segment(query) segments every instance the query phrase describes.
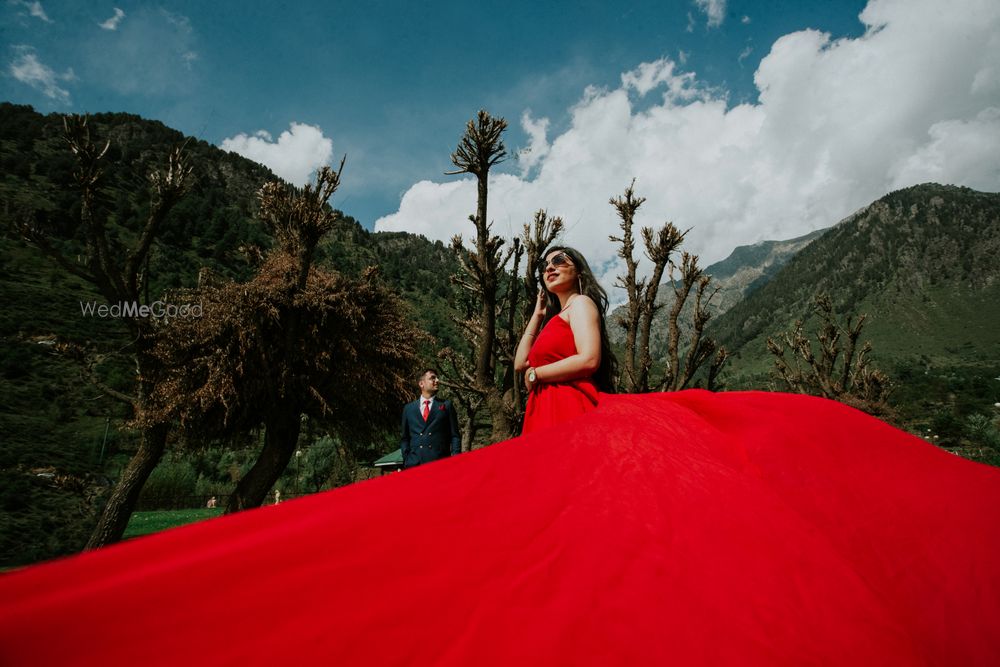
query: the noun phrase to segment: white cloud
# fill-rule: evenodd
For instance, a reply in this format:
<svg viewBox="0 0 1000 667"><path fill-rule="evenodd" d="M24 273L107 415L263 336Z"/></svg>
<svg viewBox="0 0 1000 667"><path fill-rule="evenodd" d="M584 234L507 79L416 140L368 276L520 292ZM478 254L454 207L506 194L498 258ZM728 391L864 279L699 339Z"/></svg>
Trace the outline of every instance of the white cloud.
<svg viewBox="0 0 1000 667"><path fill-rule="evenodd" d="M52 22L44 10L40 2L36 0L35 2L25 3L28 7L31 15L46 22Z"/></svg>
<svg viewBox="0 0 1000 667"><path fill-rule="evenodd" d="M124 11L116 7L114 9L114 15L98 25L103 29L111 31L117 30L119 25L126 15Z"/></svg>
<svg viewBox="0 0 1000 667"><path fill-rule="evenodd" d="M40 1L36 0L32 1L22 0L13 0L8 3L14 6L20 6L27 10L30 15L43 21L48 23L52 23L52 21L47 15Z"/></svg>
<svg viewBox="0 0 1000 667"><path fill-rule="evenodd" d="M1000 192L1000 87L994 73L1000 71L996 46L1000 29L1000 5L992 0L965 0L945 6L934 0L873 0L860 16L868 29L861 37L837 40L816 31L795 32L777 39L755 73L759 102L730 107L725 91L709 91L667 59L641 65L622 75L618 89L588 88L569 112L568 128L556 137L545 136L547 151L531 167L531 176L497 173L491 178L490 215L496 234L514 235L539 207L567 220L566 242L581 249L593 265L606 267L606 286L616 270L615 247L607 240L619 224L607 199L619 195L635 176L637 193L647 198L636 223L654 227L669 219L683 229L692 228L684 248L701 255L703 266L723 258L736 246L767 239L788 239L832 224L891 190L931 180ZM467 218L476 208L476 182L469 178L440 183L422 181L404 194L398 211L375 222L377 230L406 230L442 240L473 232Z"/></svg>
<svg viewBox="0 0 1000 667"><path fill-rule="evenodd" d="M14 48L20 54L9 66L9 72L17 80L28 85L51 99L67 104L71 101L69 91L62 87L59 83L75 80L75 75L72 69L68 69L64 74L58 74L52 69L40 61L32 48L27 46L19 46Z"/></svg>
<svg viewBox="0 0 1000 667"><path fill-rule="evenodd" d="M675 63L668 59L661 59L656 61L640 64L636 69L621 75L622 88L634 90L641 98L653 89L665 84L667 88L667 96L670 101L687 100L694 99L699 93L693 85L695 78L693 73L675 74Z"/></svg>
<svg viewBox="0 0 1000 667"><path fill-rule="evenodd" d="M720 26L725 18L726 6L726 0L694 0L699 10L705 13L708 19L707 24L709 28Z"/></svg>
<svg viewBox="0 0 1000 667"><path fill-rule="evenodd" d="M751 23L751 19L748 15L744 15L741 19L741 23L745 25Z"/></svg>
<svg viewBox="0 0 1000 667"><path fill-rule="evenodd" d="M951 120L936 123L929 128L927 142L916 148L913 153L902 158L890 168L894 187L899 188L915 183L933 181L957 182L981 189L996 189L1000 179L1000 164L996 158L1000 153L1000 107L989 107L969 121Z"/></svg>
<svg viewBox="0 0 1000 667"><path fill-rule="evenodd" d="M265 165L280 177L297 186L303 186L308 183L313 173L320 167L330 163L333 152L331 140L324 136L320 127L292 122L289 129L281 133L276 142L265 130L259 130L252 136L242 133L230 138L224 139L221 145L221 149L234 152Z"/></svg>
<svg viewBox="0 0 1000 667"><path fill-rule="evenodd" d="M521 172L521 177L525 178L533 167L537 165L548 153L550 148L546 138L550 121L546 118L536 120L532 118L530 110L524 110L521 119L521 126L529 137L529 143L528 147L518 152L517 159Z"/></svg>

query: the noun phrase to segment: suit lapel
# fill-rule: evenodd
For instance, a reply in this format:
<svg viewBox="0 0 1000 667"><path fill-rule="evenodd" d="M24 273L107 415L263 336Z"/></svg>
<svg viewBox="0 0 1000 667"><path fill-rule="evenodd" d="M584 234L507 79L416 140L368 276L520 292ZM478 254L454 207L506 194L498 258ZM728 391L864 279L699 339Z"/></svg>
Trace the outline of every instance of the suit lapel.
<svg viewBox="0 0 1000 667"><path fill-rule="evenodd" d="M444 403L442 400L435 398L432 402L430 406L430 412L428 417L427 424L429 427L436 420L439 413L443 412L442 407L443 409Z"/></svg>

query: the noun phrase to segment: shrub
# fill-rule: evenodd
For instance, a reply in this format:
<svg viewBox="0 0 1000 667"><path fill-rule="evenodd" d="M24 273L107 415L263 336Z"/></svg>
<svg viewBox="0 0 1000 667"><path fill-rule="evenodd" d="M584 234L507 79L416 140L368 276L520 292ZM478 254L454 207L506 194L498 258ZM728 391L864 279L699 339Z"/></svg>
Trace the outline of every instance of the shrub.
<svg viewBox="0 0 1000 667"><path fill-rule="evenodd" d="M154 469L142 490L136 509L142 510L161 509L171 509L189 506L196 502L197 488L197 477L190 462L177 456L172 456L165 459Z"/></svg>
<svg viewBox="0 0 1000 667"><path fill-rule="evenodd" d="M967 438L975 444L993 448L1000 449L1000 433L995 422L988 416L983 414L977 413L968 416L965 421L965 434Z"/></svg>

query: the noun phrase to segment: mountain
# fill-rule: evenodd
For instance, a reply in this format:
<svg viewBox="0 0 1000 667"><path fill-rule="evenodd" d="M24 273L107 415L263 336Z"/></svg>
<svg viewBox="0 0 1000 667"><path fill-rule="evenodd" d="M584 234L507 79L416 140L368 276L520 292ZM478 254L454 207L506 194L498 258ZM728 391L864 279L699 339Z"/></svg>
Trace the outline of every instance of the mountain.
<svg viewBox="0 0 1000 667"><path fill-rule="evenodd" d="M713 277L712 288L719 289L707 307L714 317L718 317L742 300L751 292L766 284L794 255L827 230L817 230L806 235L783 241L763 241L747 246L739 246L726 258L707 267L704 273ZM657 303L663 306L660 315L654 319L651 328L651 350L655 357L665 355L667 339L667 322L665 314L675 299L669 283L664 283L657 294ZM686 305L679 319L683 336L687 333L691 319L692 298ZM622 326L609 327L609 334L613 343L620 346L624 344L625 334ZM620 306L612 312L612 321L627 312L627 306Z"/></svg>
<svg viewBox="0 0 1000 667"><path fill-rule="evenodd" d="M711 265L705 269L705 273L713 277L713 284L720 289L712 303L714 317L718 317L744 298L751 292L761 287L772 279L793 256L826 231L821 229L793 239L782 241L762 241L749 246L739 246L725 259Z"/></svg>
<svg viewBox="0 0 1000 667"><path fill-rule="evenodd" d="M868 314L862 338L873 342L875 362L892 376L898 387L892 400L902 409L903 418L936 431L950 430L948 437L957 439L955 422L974 414L990 415L993 405L1000 397L1000 335L1000 194L979 192L955 186L925 184L890 193L831 228L792 257L772 278L711 323L708 332L734 353L722 378L730 388L766 387L772 362L765 339L792 328L796 320L804 320L808 332L814 327L813 300L816 294L829 293L838 316Z"/></svg>

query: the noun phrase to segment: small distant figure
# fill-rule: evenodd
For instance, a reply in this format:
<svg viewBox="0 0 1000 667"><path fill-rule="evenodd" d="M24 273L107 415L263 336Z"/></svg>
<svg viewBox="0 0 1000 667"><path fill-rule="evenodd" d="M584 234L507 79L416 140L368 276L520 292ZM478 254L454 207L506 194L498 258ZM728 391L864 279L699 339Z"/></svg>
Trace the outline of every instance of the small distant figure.
<svg viewBox="0 0 1000 667"><path fill-rule="evenodd" d="M280 495L280 490L276 489L275 488L274 495L274 503L272 504L276 505L280 503L281 501Z"/></svg>
<svg viewBox="0 0 1000 667"><path fill-rule="evenodd" d="M215 496L213 496L208 499L206 506L208 508L216 508L217 506L217 500Z"/></svg>

